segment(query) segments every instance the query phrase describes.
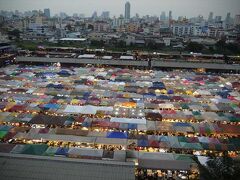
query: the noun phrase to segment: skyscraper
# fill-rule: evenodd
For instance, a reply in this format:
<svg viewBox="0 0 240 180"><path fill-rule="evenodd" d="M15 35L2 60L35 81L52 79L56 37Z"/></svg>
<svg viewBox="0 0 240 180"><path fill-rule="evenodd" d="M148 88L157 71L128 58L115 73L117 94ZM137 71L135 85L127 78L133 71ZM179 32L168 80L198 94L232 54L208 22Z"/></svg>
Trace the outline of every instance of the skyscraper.
<svg viewBox="0 0 240 180"><path fill-rule="evenodd" d="M95 10L92 15L92 18L95 19L98 17L97 12Z"/></svg>
<svg viewBox="0 0 240 180"><path fill-rule="evenodd" d="M213 22L213 12L210 12L208 18L208 22Z"/></svg>
<svg viewBox="0 0 240 180"><path fill-rule="evenodd" d="M172 20L172 11L169 11L169 22L173 21Z"/></svg>
<svg viewBox="0 0 240 180"><path fill-rule="evenodd" d="M130 19L130 4L131 3L127 2L125 4L125 19Z"/></svg>
<svg viewBox="0 0 240 180"><path fill-rule="evenodd" d="M231 14L232 13L228 12L226 17L225 20L226 24L229 24L231 20Z"/></svg>
<svg viewBox="0 0 240 180"><path fill-rule="evenodd" d="M47 8L45 9L44 10L44 15L48 18L50 18L50 10L51 9Z"/></svg>
<svg viewBox="0 0 240 180"><path fill-rule="evenodd" d="M109 11L103 11L101 15L101 18L105 19L109 19L110 15Z"/></svg>
<svg viewBox="0 0 240 180"><path fill-rule="evenodd" d="M163 21L167 20L166 19L166 15L165 11L163 11L160 16L160 20Z"/></svg>
<svg viewBox="0 0 240 180"><path fill-rule="evenodd" d="M222 21L222 17L220 16L216 16L215 19L215 24L217 22L221 22Z"/></svg>
<svg viewBox="0 0 240 180"><path fill-rule="evenodd" d="M240 25L240 15L238 13L236 16L235 14L234 23L235 27L236 25Z"/></svg>

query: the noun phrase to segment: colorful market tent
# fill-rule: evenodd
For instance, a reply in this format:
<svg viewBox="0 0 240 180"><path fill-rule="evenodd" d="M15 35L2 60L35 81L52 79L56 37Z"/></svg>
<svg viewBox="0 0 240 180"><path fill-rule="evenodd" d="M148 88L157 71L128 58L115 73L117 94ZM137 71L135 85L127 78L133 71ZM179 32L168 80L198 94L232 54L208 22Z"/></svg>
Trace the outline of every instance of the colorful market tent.
<svg viewBox="0 0 240 180"><path fill-rule="evenodd" d="M127 133L123 132L111 131L113 132L108 132L107 134L107 138L116 138L127 139L128 136Z"/></svg>
<svg viewBox="0 0 240 180"><path fill-rule="evenodd" d="M55 147L49 146L45 152L44 151L43 155L50 156L54 156L56 152L58 149L58 147Z"/></svg>
<svg viewBox="0 0 240 180"><path fill-rule="evenodd" d="M20 153L23 154L37 155L41 155L47 150L48 146L49 145L43 144L34 144L30 145L24 145L26 146L25 149Z"/></svg>
<svg viewBox="0 0 240 180"><path fill-rule="evenodd" d="M55 153L55 155L66 156L68 152L68 148L60 147L59 147Z"/></svg>

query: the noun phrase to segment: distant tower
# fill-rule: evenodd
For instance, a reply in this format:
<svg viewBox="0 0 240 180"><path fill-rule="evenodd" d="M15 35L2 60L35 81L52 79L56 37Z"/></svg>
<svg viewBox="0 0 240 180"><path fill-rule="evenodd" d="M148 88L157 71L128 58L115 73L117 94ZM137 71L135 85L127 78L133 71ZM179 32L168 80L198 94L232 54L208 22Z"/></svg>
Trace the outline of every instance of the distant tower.
<svg viewBox="0 0 240 180"><path fill-rule="evenodd" d="M222 16L216 16L215 19L215 24L217 22L221 22L222 20Z"/></svg>
<svg viewBox="0 0 240 180"><path fill-rule="evenodd" d="M131 3L127 2L125 4L125 19L129 20L130 18L130 4Z"/></svg>
<svg viewBox="0 0 240 180"><path fill-rule="evenodd" d="M166 13L163 11L160 16L160 20L163 21L167 20L166 19Z"/></svg>
<svg viewBox="0 0 240 180"><path fill-rule="evenodd" d="M92 15L92 18L95 19L98 17L97 12L95 10Z"/></svg>
<svg viewBox="0 0 240 180"><path fill-rule="evenodd" d="M226 24L230 24L231 18L231 14L232 13L228 12L225 20Z"/></svg>
<svg viewBox="0 0 240 180"><path fill-rule="evenodd" d="M169 27L171 27L172 21L172 11L169 11L169 18L168 16L169 23Z"/></svg>
<svg viewBox="0 0 240 180"><path fill-rule="evenodd" d="M169 11L169 22L173 21L172 20L172 11Z"/></svg>
<svg viewBox="0 0 240 180"><path fill-rule="evenodd" d="M240 14L236 14L238 15L235 15L234 22L235 27L236 25L240 25Z"/></svg>
<svg viewBox="0 0 240 180"><path fill-rule="evenodd" d="M48 18L50 18L50 10L51 9L47 8L45 9L44 10L44 15Z"/></svg>
<svg viewBox="0 0 240 180"><path fill-rule="evenodd" d="M210 12L208 18L208 22L213 22L213 12Z"/></svg>

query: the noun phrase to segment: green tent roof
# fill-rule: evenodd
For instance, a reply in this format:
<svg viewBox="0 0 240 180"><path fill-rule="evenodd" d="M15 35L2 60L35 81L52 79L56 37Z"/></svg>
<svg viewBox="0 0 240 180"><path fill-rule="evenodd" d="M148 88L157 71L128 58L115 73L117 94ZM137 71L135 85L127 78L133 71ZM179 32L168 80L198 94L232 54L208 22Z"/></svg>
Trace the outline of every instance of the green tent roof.
<svg viewBox="0 0 240 180"><path fill-rule="evenodd" d="M52 146L48 147L48 148L43 154L43 155L50 156L54 156L58 148L59 147L53 147Z"/></svg>
<svg viewBox="0 0 240 180"><path fill-rule="evenodd" d="M178 154L172 154L174 155L174 159L176 160L180 160L190 162L194 162L192 158L192 155Z"/></svg>
<svg viewBox="0 0 240 180"><path fill-rule="evenodd" d="M21 154L26 154L37 155L41 155L45 152L48 147L48 145L44 144L36 144L32 145L26 145L27 148L22 151Z"/></svg>
<svg viewBox="0 0 240 180"><path fill-rule="evenodd" d="M184 136L178 136L178 141L181 142L188 142L187 138Z"/></svg>
<svg viewBox="0 0 240 180"><path fill-rule="evenodd" d="M4 138L4 136L9 132L7 131L0 131L0 139Z"/></svg>
<svg viewBox="0 0 240 180"><path fill-rule="evenodd" d="M189 109L189 106L186 104L181 104L182 109Z"/></svg>
<svg viewBox="0 0 240 180"><path fill-rule="evenodd" d="M198 150L202 150L203 148L200 143L192 143L180 142L180 144L181 148L188 149Z"/></svg>

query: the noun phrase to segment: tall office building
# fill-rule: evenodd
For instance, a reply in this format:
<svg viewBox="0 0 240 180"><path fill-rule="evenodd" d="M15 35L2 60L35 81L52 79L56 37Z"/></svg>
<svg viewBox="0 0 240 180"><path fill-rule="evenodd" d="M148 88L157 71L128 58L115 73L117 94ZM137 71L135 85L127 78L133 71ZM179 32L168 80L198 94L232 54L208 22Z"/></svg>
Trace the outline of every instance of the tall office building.
<svg viewBox="0 0 240 180"><path fill-rule="evenodd" d="M222 17L220 16L216 16L215 18L215 22L221 22L222 21Z"/></svg>
<svg viewBox="0 0 240 180"><path fill-rule="evenodd" d="M235 27L236 25L240 25L240 14L236 15L235 14L234 22Z"/></svg>
<svg viewBox="0 0 240 180"><path fill-rule="evenodd" d="M169 17L169 22L172 21L172 11L169 11L169 16L168 19Z"/></svg>
<svg viewBox="0 0 240 180"><path fill-rule="evenodd" d="M125 19L130 19L130 4L131 3L127 2L125 4Z"/></svg>
<svg viewBox="0 0 240 180"><path fill-rule="evenodd" d="M226 17L225 20L226 24L229 24L231 20L231 14L232 13L228 12Z"/></svg>
<svg viewBox="0 0 240 180"><path fill-rule="evenodd" d="M208 22L213 22L213 12L210 12L208 18Z"/></svg>
<svg viewBox="0 0 240 180"><path fill-rule="evenodd" d="M110 15L109 11L103 11L101 15L101 18L105 19L109 19Z"/></svg>
<svg viewBox="0 0 240 180"><path fill-rule="evenodd" d="M92 15L92 18L95 19L98 17L97 12L95 10Z"/></svg>
<svg viewBox="0 0 240 180"><path fill-rule="evenodd" d="M50 10L51 9L47 8L45 9L44 10L44 15L48 18L50 18Z"/></svg>
<svg viewBox="0 0 240 180"><path fill-rule="evenodd" d="M166 15L165 11L163 11L160 16L160 20L163 21L167 20L166 19Z"/></svg>

